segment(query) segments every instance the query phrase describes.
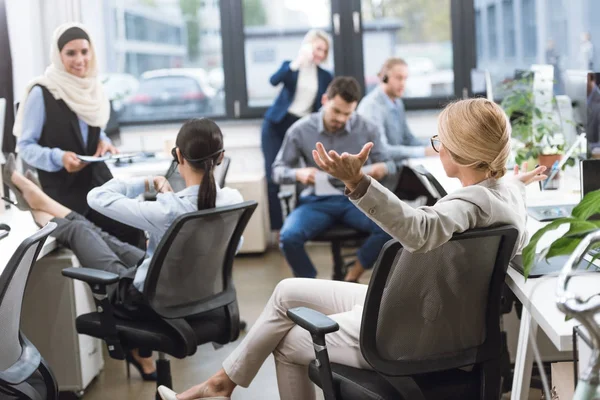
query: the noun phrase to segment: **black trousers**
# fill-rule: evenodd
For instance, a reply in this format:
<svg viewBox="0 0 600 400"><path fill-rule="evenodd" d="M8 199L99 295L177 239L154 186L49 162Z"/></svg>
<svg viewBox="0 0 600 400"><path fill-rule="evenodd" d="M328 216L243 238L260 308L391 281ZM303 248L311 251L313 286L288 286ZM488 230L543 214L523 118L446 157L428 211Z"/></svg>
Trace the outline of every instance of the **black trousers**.
<svg viewBox="0 0 600 400"><path fill-rule="evenodd" d="M279 123L274 123L266 119L263 122L261 134L261 146L264 158L264 163L268 192L268 201L271 230L280 230L283 224L282 210L278 196L279 189L279 185L274 182L272 178L272 165L282 145L286 133L292 124L296 122L299 118L296 116L288 113Z"/></svg>
<svg viewBox="0 0 600 400"><path fill-rule="evenodd" d="M90 208L84 215L91 222L105 232L117 238L122 242L135 246L142 250L146 250L146 243L143 231L112 219Z"/></svg>
<svg viewBox="0 0 600 400"><path fill-rule="evenodd" d="M71 249L83 267L101 270L114 273L120 276L118 283L109 288L109 296L117 314L121 317L127 317L133 319L149 319L156 318L156 314L148 307L142 295L133 285L133 280L137 268L145 258L145 251L135 246L124 242L102 230L87 218L73 211L64 218L55 218L51 220L58 225L52 234L62 246Z"/></svg>

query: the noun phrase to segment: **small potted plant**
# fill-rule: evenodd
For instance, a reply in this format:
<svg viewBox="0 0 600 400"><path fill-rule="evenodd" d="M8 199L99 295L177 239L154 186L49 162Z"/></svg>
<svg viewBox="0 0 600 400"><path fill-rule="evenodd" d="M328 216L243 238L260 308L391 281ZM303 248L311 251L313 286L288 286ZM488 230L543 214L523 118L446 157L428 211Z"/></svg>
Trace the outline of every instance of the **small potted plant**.
<svg viewBox="0 0 600 400"><path fill-rule="evenodd" d="M561 159L564 153L564 138L561 132L561 128L551 111L542 109L536 105L531 75L527 75L519 79L505 81L502 86L505 95L502 101L501 105L510 119L512 128L513 148L515 155L515 164L520 165L527 161L530 170L536 165L545 165L549 172L555 163ZM558 173L555 177L556 183L547 187L549 188L556 187L558 182ZM552 111L554 99L549 106Z"/></svg>

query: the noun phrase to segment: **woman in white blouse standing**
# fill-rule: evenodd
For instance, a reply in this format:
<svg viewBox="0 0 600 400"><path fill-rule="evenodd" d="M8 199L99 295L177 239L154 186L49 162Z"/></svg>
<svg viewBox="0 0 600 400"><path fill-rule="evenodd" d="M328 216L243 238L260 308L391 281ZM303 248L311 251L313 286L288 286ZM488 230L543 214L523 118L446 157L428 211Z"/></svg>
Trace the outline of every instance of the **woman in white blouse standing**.
<svg viewBox="0 0 600 400"><path fill-rule="evenodd" d="M300 50L297 57L294 61L284 61L278 71L269 78L271 85L276 86L282 84L281 90L274 103L265 113L261 137L262 147L265 163L265 169L268 185L269 212L272 230L279 230L283 224L282 213L278 197L279 186L273 182L271 175L271 167L281 147L286 132L290 126L300 118L318 110L321 104L321 99L333 78L332 74L318 66L327 59L330 47L330 38L323 30L311 30L305 36Z"/></svg>

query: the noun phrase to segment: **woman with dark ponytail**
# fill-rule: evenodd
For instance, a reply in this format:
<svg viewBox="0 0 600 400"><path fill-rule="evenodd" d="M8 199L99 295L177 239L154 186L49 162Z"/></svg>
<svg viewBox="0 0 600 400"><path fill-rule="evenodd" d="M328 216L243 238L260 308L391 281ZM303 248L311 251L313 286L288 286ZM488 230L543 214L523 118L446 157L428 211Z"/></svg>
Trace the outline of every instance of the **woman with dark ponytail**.
<svg viewBox="0 0 600 400"><path fill-rule="evenodd" d="M141 293L152 256L162 237L175 219L185 213L240 203L244 200L237 190L217 187L213 174L214 167L222 161L224 155L223 138L220 129L213 121L206 119L195 119L187 122L180 128L172 154L187 188L175 194L163 176L136 177L127 180L113 179L89 192L87 200L90 207L101 214L147 232L149 239L147 252L119 240L103 231L84 217L52 199L30 180L15 169L14 157L10 155L5 166L3 178L10 181L20 191L19 195L28 203L36 223L41 226L52 220L58 225L52 235L64 246L71 249L84 266L117 273L121 278L110 296L113 304L120 312L129 314L137 318L152 318ZM144 380L156 380L155 366L151 358L140 357L136 350L128 354L128 361L138 368ZM156 201L140 201L141 194L157 191Z"/></svg>

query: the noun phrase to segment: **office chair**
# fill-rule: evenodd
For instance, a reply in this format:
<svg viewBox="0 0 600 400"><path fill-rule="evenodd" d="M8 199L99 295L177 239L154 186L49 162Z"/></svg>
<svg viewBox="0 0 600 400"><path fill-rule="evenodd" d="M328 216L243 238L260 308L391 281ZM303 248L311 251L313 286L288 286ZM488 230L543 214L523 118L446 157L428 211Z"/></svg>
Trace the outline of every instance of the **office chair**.
<svg viewBox="0 0 600 400"><path fill-rule="evenodd" d="M231 161L231 157L224 157L222 163L218 166L217 167L214 172L217 183L221 189L222 188L225 187L226 181L226 179Z"/></svg>
<svg viewBox="0 0 600 400"><path fill-rule="evenodd" d="M125 316L115 313L107 295L107 286L117 282L119 278L116 274L85 268L68 268L62 271L64 276L88 282L92 290L98 311L76 317L77 332L105 340L110 357L117 359L125 359L124 349L138 348L144 353L155 351L159 353L157 363L157 386L164 385L172 388L170 365L165 354L181 359L194 354L199 345L211 342L217 347L236 340L240 331L239 311L232 276L233 261L242 234L257 204L254 200L235 205L185 214L175 220L159 244L150 265L142 293L150 309L156 314L156 318L135 320L133 316Z"/></svg>
<svg viewBox="0 0 600 400"><path fill-rule="evenodd" d="M297 324L311 333L315 347L316 359L309 366L309 378L323 389L326 400L377 399L419 400L426 399L499 399L501 385L500 364L502 341L500 326L500 297L507 269L517 238L517 230L511 226L477 229L454 235L448 243L426 253L414 254L403 250L398 242L390 241L384 247L374 268L365 301L360 334L361 353L374 370L364 370L337 364L330 364L325 344L325 334L339 330L338 324L321 313L305 308L289 309L287 314Z"/></svg>
<svg viewBox="0 0 600 400"><path fill-rule="evenodd" d="M404 165L401 169L400 175L396 187L393 191L396 196L404 200L414 200L421 196L426 197L426 206L432 206L440 199L447 195L446 191L439 182L426 168L421 165L412 166Z"/></svg>
<svg viewBox="0 0 600 400"><path fill-rule="evenodd" d="M311 241L326 243L330 243L333 262L333 269L332 280L343 280L346 274L346 269L354 263L355 253L344 254L341 249L349 247L352 248L359 247L362 243L370 234L358 231L341 223L337 223L313 239ZM399 175L394 194L402 200L414 200L420 196L425 196L427 199L427 205L433 205L439 199L447 194L439 182L424 167L420 166L413 168L404 165ZM282 191L278 194L285 219L292 211L292 200L295 194L290 191ZM421 179L418 178L417 173L424 176L436 190L438 193L433 192L426 187ZM296 193L300 192L297 186ZM296 205L298 199L295 199Z"/></svg>
<svg viewBox="0 0 600 400"><path fill-rule="evenodd" d="M55 223L51 222L21 243L0 275L0 399L58 400L58 385L51 371L34 345L30 343L20 330L21 311L27 280L41 250L47 238L56 227Z"/></svg>

